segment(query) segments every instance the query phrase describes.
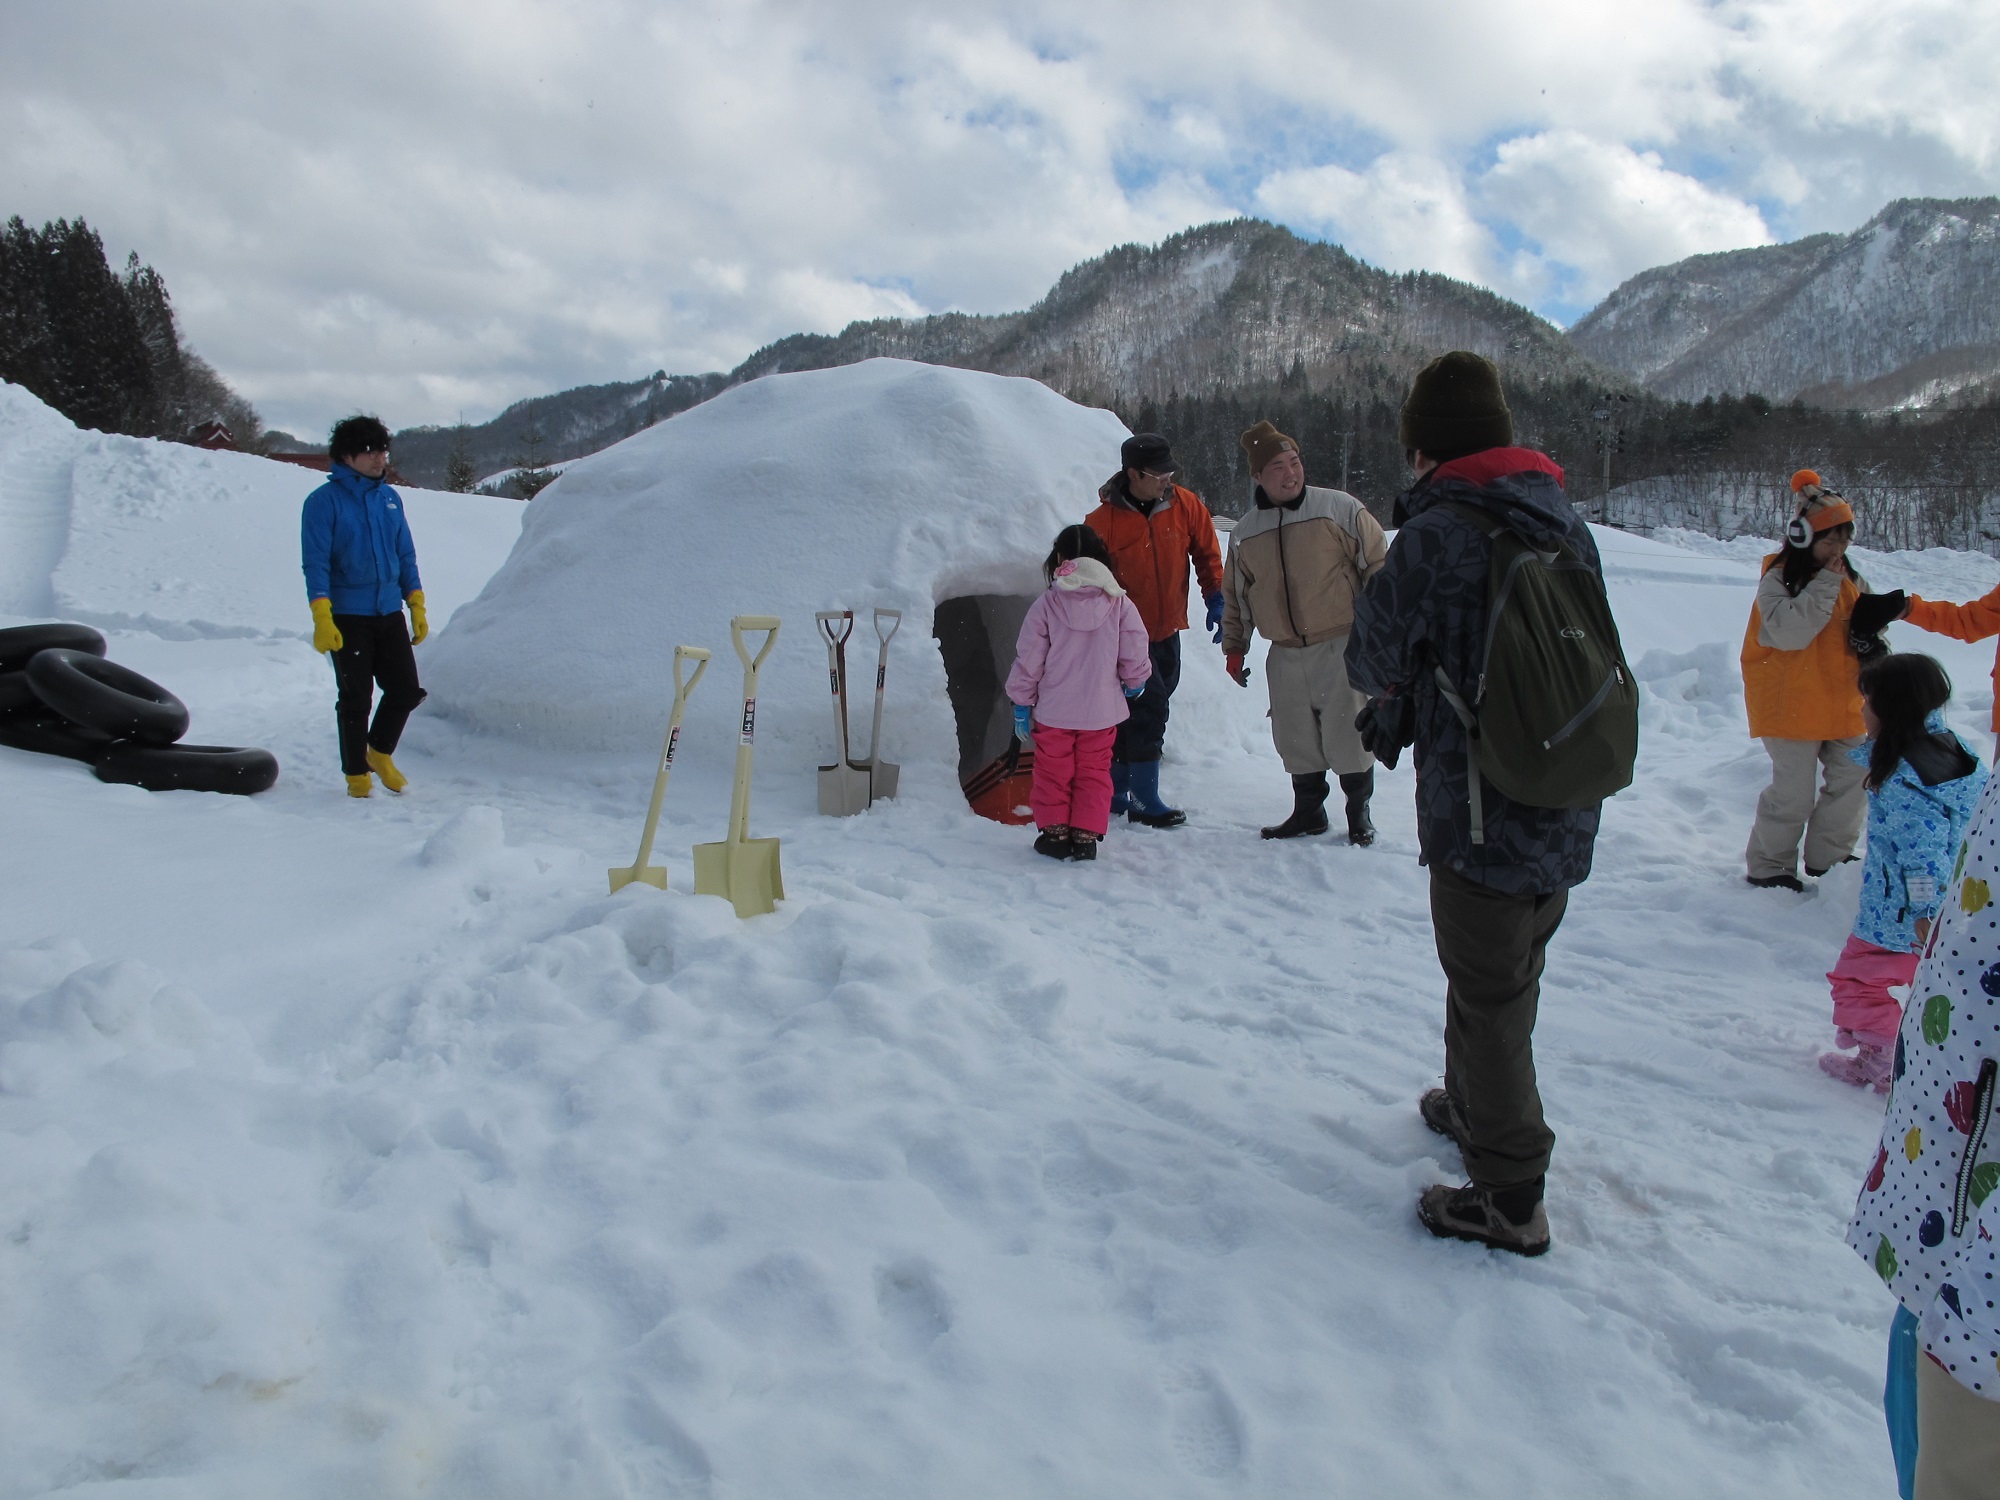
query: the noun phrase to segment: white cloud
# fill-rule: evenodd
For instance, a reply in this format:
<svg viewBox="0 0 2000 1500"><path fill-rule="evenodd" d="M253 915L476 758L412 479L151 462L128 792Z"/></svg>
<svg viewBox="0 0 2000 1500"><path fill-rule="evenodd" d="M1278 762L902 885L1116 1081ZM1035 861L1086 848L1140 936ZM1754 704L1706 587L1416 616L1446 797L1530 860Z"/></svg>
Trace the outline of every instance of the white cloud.
<svg viewBox="0 0 2000 1500"><path fill-rule="evenodd" d="M767 339L890 311L1023 307L1080 258L1245 210L1277 215L1385 265L1446 270L1558 307L1674 254L1764 237L1751 198L1785 215L1781 230L1851 226L1903 192L1988 193L2000 185L2000 110L1982 71L2000 46L1995 7L1902 0L1651 0L1642 14L1581 0L1241 0L1109 0L1088 9L1041 0L973 0L945 9L908 0L729 0L349 0L341 6L274 6L254 0L94 0L91 6L0 4L0 212L88 217L119 257L134 248L167 276L193 342L282 423L309 429L363 402L399 422L483 414L516 397L579 381L730 366Z"/></svg>
<svg viewBox="0 0 2000 1500"><path fill-rule="evenodd" d="M1495 217L1510 223L1535 243L1537 250L1517 261L1514 277L1532 281L1543 275L1565 301L1591 303L1635 271L1700 253L1772 243L1774 238L1757 207L1665 166L1660 155L1564 129L1505 141L1479 185L1482 202Z"/></svg>
<svg viewBox="0 0 2000 1500"><path fill-rule="evenodd" d="M1282 221L1333 239L1364 260L1392 271L1425 269L1476 281L1491 279L1498 249L1492 231L1471 213L1462 179L1437 159L1389 152L1360 172L1333 165L1280 171L1266 178L1256 189L1256 208Z"/></svg>

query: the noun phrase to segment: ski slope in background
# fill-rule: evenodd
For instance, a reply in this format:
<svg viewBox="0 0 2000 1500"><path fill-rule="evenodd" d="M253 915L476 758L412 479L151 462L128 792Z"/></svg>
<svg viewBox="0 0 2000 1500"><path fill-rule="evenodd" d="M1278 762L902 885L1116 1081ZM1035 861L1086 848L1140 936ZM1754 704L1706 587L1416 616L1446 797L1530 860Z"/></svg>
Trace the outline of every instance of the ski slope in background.
<svg viewBox="0 0 2000 1500"><path fill-rule="evenodd" d="M310 475L237 482L240 460L62 430L0 386L0 557L11 623L63 609L112 623L112 653L187 699L198 739L269 745L285 775L254 801L102 786L77 764L0 751L0 1496L700 1496L1882 1496L1894 1491L1878 1402L1890 1299L1840 1238L1879 1126L1879 1105L1813 1068L1830 1032L1823 974L1849 929L1857 866L1802 897L1744 887L1739 854L1767 763L1745 731L1735 659L1757 566L1754 546L1600 533L1612 595L1645 696L1639 782L1607 807L1597 866L1553 946L1537 1046L1556 1146L1550 1257L1526 1263L1422 1234L1413 1197L1458 1164L1413 1108L1441 1068L1441 998L1404 769L1381 776L1378 846L1257 840L1290 799L1263 720L1262 674L1238 693L1196 632L1164 780L1191 820L1173 833L1115 829L1095 867L1054 866L964 808L918 691L935 647L908 626L889 667L904 794L852 821L814 816L814 691L757 775L752 831L781 837L788 902L752 923L689 890L688 845L722 834L733 738L691 717L658 842L674 888L604 894L605 867L630 862L658 747L556 748L420 711L400 753L412 791L356 804L340 794L328 668L309 651L292 526ZM440 621L500 567L523 511L512 502L416 496L410 520ZM766 554L752 608L778 596L799 682L822 682L810 611L873 598L823 598L804 545ZM1872 582L1966 599L2000 579L1985 556L1859 554ZM1897 645L1938 654L1959 686L1951 721L1985 753L1992 652L1898 630ZM1028 453L1038 443L968 378L936 387ZM737 681L725 638L696 702L726 721ZM736 579L681 576L660 556L662 583L726 611ZM658 638L602 632L607 653L670 649ZM830 474L825 505L851 504L867 476Z"/></svg>

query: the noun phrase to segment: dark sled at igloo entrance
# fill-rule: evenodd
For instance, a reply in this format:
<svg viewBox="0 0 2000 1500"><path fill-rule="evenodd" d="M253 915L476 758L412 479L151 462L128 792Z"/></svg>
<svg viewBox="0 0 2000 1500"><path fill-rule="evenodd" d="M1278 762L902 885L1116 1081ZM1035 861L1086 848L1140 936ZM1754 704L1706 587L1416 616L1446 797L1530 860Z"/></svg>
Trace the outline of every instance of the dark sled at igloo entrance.
<svg viewBox="0 0 2000 1500"><path fill-rule="evenodd" d="M1019 825L1033 822L1029 793L1033 762L1033 745L1024 745L1014 754L1012 709L1003 687L1014 660L1016 640L1033 597L991 594L959 596L939 602L934 613L934 629L947 675L947 690L954 714L959 752L958 775L971 810L994 821Z"/></svg>

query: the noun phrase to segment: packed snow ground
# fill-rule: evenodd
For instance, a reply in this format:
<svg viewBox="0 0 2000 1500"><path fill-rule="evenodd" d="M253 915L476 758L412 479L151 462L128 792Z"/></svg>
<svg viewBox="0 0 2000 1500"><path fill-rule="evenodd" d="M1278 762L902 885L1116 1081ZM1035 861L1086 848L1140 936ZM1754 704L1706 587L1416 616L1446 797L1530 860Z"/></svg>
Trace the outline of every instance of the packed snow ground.
<svg viewBox="0 0 2000 1500"><path fill-rule="evenodd" d="M1055 867L963 808L945 757L902 749L903 797L850 821L818 818L804 740L760 762L752 831L781 837L788 902L751 923L689 890L688 845L722 834L733 738L690 727L659 839L674 889L604 895L604 868L630 862L658 748L551 749L420 711L405 742L408 796L345 799L333 747L330 673L306 643L291 532L226 525L199 506L202 456L143 444L99 475L99 499L152 486L204 598L271 596L269 616L180 629L130 551L50 518L21 474L59 469L59 433L0 453L0 543L38 536L51 590L124 620L111 652L188 699L199 738L269 745L285 765L279 786L254 801L103 786L74 763L0 751L8 851L0 882L0 1496L561 1496L1888 1495L1894 1491L1878 1403L1890 1299L1840 1240L1880 1111L1812 1066L1830 1031L1823 979L1854 913L1854 866L1802 897L1744 888L1739 856L1766 761L1745 732L1735 660L1756 566L1742 549L1601 533L1615 605L1646 694L1640 780L1608 807L1596 868L1553 946L1537 1047L1556 1146L1550 1257L1527 1263L1422 1234L1413 1196L1458 1164L1413 1108L1441 1067L1441 1001L1404 769L1381 777L1378 846L1258 841L1289 795L1264 729L1262 673L1238 694L1197 632L1164 781L1191 816L1176 832L1114 831L1095 867ZM1860 559L1873 580L1965 599L2000 579L1991 558L1934 553ZM1899 630L1898 645L1937 653L1960 685L1952 720L1984 752L1992 652ZM935 647L909 626L890 662L891 715L920 726L933 709L907 698ZM482 525L451 535L411 507L426 573L471 559ZM811 680L810 610L872 598L787 600L781 651ZM737 684L725 637L702 695L726 708Z"/></svg>

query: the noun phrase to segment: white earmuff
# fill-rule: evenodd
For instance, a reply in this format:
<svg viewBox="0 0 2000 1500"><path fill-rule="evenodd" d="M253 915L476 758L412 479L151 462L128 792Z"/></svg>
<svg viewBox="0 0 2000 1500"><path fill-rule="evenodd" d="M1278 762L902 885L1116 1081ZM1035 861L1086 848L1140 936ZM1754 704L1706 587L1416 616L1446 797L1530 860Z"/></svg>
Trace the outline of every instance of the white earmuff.
<svg viewBox="0 0 2000 1500"><path fill-rule="evenodd" d="M1815 535L1809 519L1806 515L1801 514L1794 517L1786 528L1785 537L1788 543L1797 548L1803 549L1811 545Z"/></svg>

